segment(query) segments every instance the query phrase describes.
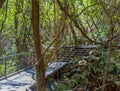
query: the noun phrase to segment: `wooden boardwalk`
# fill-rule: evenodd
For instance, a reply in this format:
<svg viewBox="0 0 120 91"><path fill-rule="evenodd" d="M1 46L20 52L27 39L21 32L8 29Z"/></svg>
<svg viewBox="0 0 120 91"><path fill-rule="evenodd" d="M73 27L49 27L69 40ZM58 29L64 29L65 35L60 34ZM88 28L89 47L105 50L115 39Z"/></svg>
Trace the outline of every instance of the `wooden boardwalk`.
<svg viewBox="0 0 120 91"><path fill-rule="evenodd" d="M35 83L35 78L34 80L35 74L35 68L33 67L30 68L17 73L16 74L6 78L0 80L0 91L26 91L26 88L28 88ZM60 69L68 63L69 62L52 62L47 68L46 73L46 77L50 75L54 72Z"/></svg>
<svg viewBox="0 0 120 91"><path fill-rule="evenodd" d="M25 70L20 71L13 75L3 79L0 78L0 91L26 91L26 89L33 85L35 82L35 69L36 68L33 67L29 68ZM79 56L85 56L89 55L89 52L93 49L95 49L99 46L88 45L90 46L80 46L76 47L72 46L66 47L66 50L68 51L64 52L64 54L59 61L60 62L54 62L50 63L46 70L46 78L50 76L51 74L65 66L66 64L72 60L72 58Z"/></svg>
<svg viewBox="0 0 120 91"><path fill-rule="evenodd" d="M34 68L29 68L29 69L19 72L19 73L7 78L0 81L0 91L26 91L26 87L27 88L33 84L34 82L35 84L35 81L32 76L33 76L33 72Z"/></svg>

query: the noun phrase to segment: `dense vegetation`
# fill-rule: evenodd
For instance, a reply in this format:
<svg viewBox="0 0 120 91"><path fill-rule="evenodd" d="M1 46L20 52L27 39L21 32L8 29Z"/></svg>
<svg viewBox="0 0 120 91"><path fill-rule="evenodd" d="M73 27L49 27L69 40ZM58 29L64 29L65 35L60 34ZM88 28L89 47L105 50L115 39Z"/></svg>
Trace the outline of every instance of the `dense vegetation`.
<svg viewBox="0 0 120 91"><path fill-rule="evenodd" d="M104 91L105 85L107 84L108 80L115 79L115 81L112 80L115 85L120 85L118 80L119 76L119 67L120 55L120 51L115 49L119 48L120 42L120 0L1 0L0 3L0 41L0 57L4 57L11 54L27 52L34 52L36 49L37 59L37 64L36 68L38 85L37 83L38 91L39 91L39 86L38 87L39 81L43 82L40 86L42 87L40 91L44 91L44 73L46 67L48 63L52 60L58 60L60 56L61 51L63 51L63 47L67 45L75 45L73 46L82 45L87 45L92 44L100 46L99 49L91 54L89 58L84 60L92 60L85 65L82 69L86 72L78 72L72 77L71 75L69 82L75 78L79 77L79 81L74 84L75 86L79 83L85 82L89 82L89 78L88 76L91 70L96 77L100 78L100 86L96 86ZM17 70L21 56L17 58L17 65L11 69ZM0 77L3 72L4 64L0 64ZM68 86L70 90L73 86ZM37 69L41 68L42 72ZM71 65L66 69L70 69ZM23 57L25 61L27 58ZM73 62L77 60L77 57ZM75 70L79 70L76 67ZM27 59L28 61L31 58ZM3 4L2 6L2 2L4 2ZM39 76L43 76L43 78ZM92 89L91 91L93 91L93 87ZM7 72L10 73L12 72Z"/></svg>

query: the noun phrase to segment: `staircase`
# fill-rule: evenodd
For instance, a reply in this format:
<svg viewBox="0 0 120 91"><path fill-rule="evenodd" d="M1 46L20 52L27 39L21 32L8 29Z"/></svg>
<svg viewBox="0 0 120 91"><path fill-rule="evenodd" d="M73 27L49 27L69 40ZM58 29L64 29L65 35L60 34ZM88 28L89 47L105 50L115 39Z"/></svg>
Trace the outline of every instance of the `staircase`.
<svg viewBox="0 0 120 91"><path fill-rule="evenodd" d="M63 50L64 50L62 55L60 55L62 56L58 58L60 58L59 61L65 61L69 62L70 61L74 58L84 56L88 56L91 50L95 49L99 46L93 45L89 45L85 46L76 46L78 47L72 46L68 46L63 48Z"/></svg>

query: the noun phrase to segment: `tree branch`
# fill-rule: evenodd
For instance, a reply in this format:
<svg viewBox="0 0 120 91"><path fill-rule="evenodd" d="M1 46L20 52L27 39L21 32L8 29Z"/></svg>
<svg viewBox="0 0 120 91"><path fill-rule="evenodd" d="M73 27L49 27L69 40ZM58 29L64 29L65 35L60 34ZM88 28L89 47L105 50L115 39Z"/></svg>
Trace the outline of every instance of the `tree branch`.
<svg viewBox="0 0 120 91"><path fill-rule="evenodd" d="M6 2L6 8L5 17L3 21L2 20L2 25L0 30L0 34L1 33L4 27L5 22L7 18L8 5L8 0ZM0 6L0 8L1 8L1 7Z"/></svg>
<svg viewBox="0 0 120 91"><path fill-rule="evenodd" d="M68 24L66 24L66 26L65 25L59 33L58 33L54 39L50 44L45 50L43 53L44 56L47 51L52 45L60 35L64 30L64 29Z"/></svg>
<svg viewBox="0 0 120 91"><path fill-rule="evenodd" d="M62 3L58 0L57 0L58 4L60 7L60 8L64 13L65 11L65 13L74 23L74 24L82 34L83 36L91 42L93 42L99 44L106 45L106 44L95 41L89 38L83 30L79 25L77 21L67 12L66 12L61 4ZM81 14L82 14L82 13L81 12Z"/></svg>

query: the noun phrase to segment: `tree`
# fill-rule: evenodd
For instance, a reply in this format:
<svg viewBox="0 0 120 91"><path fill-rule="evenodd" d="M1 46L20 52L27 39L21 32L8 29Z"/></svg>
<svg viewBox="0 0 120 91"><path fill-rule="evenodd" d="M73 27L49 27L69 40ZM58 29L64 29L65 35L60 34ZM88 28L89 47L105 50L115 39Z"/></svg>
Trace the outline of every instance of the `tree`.
<svg viewBox="0 0 120 91"><path fill-rule="evenodd" d="M1 8L5 0L0 0L0 8Z"/></svg>
<svg viewBox="0 0 120 91"><path fill-rule="evenodd" d="M45 69L44 62L44 58L42 54L42 50L39 34L39 1L37 0L32 0L32 26L33 30L34 40L36 52L37 58L36 71L37 85L37 89L36 87L37 91L45 91Z"/></svg>
<svg viewBox="0 0 120 91"><path fill-rule="evenodd" d="M54 36L55 38L58 32L57 31L56 18L56 0L54 0ZM54 43L54 53L55 61L59 60L58 59L58 37Z"/></svg>

